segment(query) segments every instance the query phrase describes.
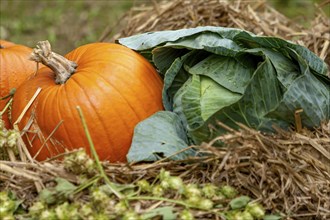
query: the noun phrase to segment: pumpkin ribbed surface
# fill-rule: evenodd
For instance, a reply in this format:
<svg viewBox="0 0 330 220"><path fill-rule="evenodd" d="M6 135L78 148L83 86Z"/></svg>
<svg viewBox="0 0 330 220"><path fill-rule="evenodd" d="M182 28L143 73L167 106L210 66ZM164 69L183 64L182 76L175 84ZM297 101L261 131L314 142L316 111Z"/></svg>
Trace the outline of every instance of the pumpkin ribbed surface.
<svg viewBox="0 0 330 220"><path fill-rule="evenodd" d="M36 63L28 59L32 51L32 49L28 47L21 45L15 44L11 42L0 40L0 97L4 97L9 95L11 89L16 88L25 80L32 74L36 71ZM11 127L8 116L7 111L2 117L5 123L6 129ZM9 97L0 101L0 112L5 108L6 104L9 100Z"/></svg>
<svg viewBox="0 0 330 220"><path fill-rule="evenodd" d="M101 160L108 160L112 162L124 162L132 140L134 128L137 123L158 111L163 109L161 96L162 90L162 81L153 66L139 54L121 45L106 43L94 43L79 47L65 56L69 60L73 61L78 65L75 72L64 84L56 84L54 80L54 71L46 67L40 69L34 78L28 79L16 92L13 103L13 118L18 118L23 109L34 94L38 87L42 89L19 125L22 130L32 119L33 122L25 136L30 153L39 160L43 160L63 152L65 148L70 150L82 147L89 153L89 146L76 107L80 106L83 112L97 152Z"/></svg>

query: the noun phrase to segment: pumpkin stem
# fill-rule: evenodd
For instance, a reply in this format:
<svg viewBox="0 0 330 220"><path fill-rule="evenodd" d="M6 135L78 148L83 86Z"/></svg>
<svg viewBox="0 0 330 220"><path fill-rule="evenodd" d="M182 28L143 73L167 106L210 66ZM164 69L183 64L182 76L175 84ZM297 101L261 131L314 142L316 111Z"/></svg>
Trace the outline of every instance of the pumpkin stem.
<svg viewBox="0 0 330 220"><path fill-rule="evenodd" d="M75 62L71 61L60 55L51 51L51 46L49 42L47 41L39 41L33 51L29 59L36 62L40 62L54 71L55 75L55 83L58 84L64 84L76 70L77 65Z"/></svg>

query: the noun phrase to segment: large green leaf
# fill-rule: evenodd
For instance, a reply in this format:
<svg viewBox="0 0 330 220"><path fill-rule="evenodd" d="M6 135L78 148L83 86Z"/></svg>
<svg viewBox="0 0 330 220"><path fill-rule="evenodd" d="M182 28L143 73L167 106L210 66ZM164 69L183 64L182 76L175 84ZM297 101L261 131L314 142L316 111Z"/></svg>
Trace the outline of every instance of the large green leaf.
<svg viewBox="0 0 330 220"><path fill-rule="evenodd" d="M197 128L204 124L204 121L202 117L202 111L200 103L201 89L201 85L200 87L201 82L200 78L198 75L194 75L191 80L190 82L185 89L184 93L182 95L182 100L181 98L182 106L182 110L186 120L187 120L187 124L189 129L192 129Z"/></svg>
<svg viewBox="0 0 330 220"><path fill-rule="evenodd" d="M160 111L143 121L138 124L135 129L134 132L133 142L127 157L128 162L143 161L152 161L171 156L170 160L171 159L177 160L186 158L186 157L194 155L195 151L192 149L185 150L188 146L188 142L185 130L181 122L180 118L175 113L167 111ZM178 152L183 151L180 153Z"/></svg>
<svg viewBox="0 0 330 220"><path fill-rule="evenodd" d="M209 125L211 124L215 127L217 127L217 120L221 121L230 126L231 127L236 127L236 122L242 123L254 128L266 130L271 130L271 124L278 119L274 118L266 118L265 115L270 111L277 107L278 104L281 99L281 92L276 79L275 70L269 59L266 59L258 68L255 72L242 98L237 96L236 101L233 96L233 102L220 109L207 119L205 123L200 123L199 127L190 128L193 138L196 143L200 143L206 139L211 139L224 132L219 128L217 131L209 132ZM218 93L217 97L221 98L225 97L223 93ZM212 108L212 106L205 106L205 108Z"/></svg>
<svg viewBox="0 0 330 220"><path fill-rule="evenodd" d="M237 102L243 95L235 93L221 86L211 79L205 76L193 75L192 79L182 95L182 111L184 114L190 129L197 128L204 124L206 120L216 112L225 107Z"/></svg>
<svg viewBox="0 0 330 220"><path fill-rule="evenodd" d="M175 94L188 78L186 70L183 68L184 64L185 61L190 57L191 57L192 53L188 53L183 56L175 59L171 65L167 70L164 75L164 79L163 98L163 103L166 110L173 110L173 98Z"/></svg>
<svg viewBox="0 0 330 220"><path fill-rule="evenodd" d="M257 54L261 55L265 58L266 56L270 60L274 67L276 71L274 73L278 80L281 84L282 89L287 89L287 87L291 85L295 78L299 76L301 73L299 69L299 67L293 60L288 57L284 56L279 52L274 50L272 50L265 48L254 48L256 49L251 49L244 51L250 55L251 54L257 55Z"/></svg>
<svg viewBox="0 0 330 220"><path fill-rule="evenodd" d="M160 47L162 48L154 48L156 49L152 51L153 56L154 55L152 59L160 73L163 74L171 67L173 62L177 59L178 59L188 52L187 50L176 49L172 48Z"/></svg>
<svg viewBox="0 0 330 220"><path fill-rule="evenodd" d="M257 36L246 32L239 32L233 39L235 42L244 44L248 47L255 48L272 48L273 50L277 50L282 51L282 54L288 53L292 49L298 53L303 59L307 61L309 65L313 70L319 74L323 75L327 75L328 71L327 66L323 61L308 49L300 45L295 44L289 41L274 37L261 36Z"/></svg>
<svg viewBox="0 0 330 220"><path fill-rule="evenodd" d="M329 120L330 110L330 90L328 85L328 87L324 85L314 76L310 74L305 74L294 81L283 96L277 108L270 112L267 116L277 118L281 120L289 122L294 123L294 116L293 112L298 109L302 109L301 118L305 126L312 127L316 126L322 121Z"/></svg>
<svg viewBox="0 0 330 220"><path fill-rule="evenodd" d="M224 87L233 92L243 94L250 80L254 70L246 67L242 65L238 61L231 57L222 56L214 54L207 57L207 58L202 60L198 63L189 69L189 73L194 74L204 75L209 77L213 79L218 84Z"/></svg>
<svg viewBox="0 0 330 220"><path fill-rule="evenodd" d="M132 36L131 37L123 38L119 39L118 42L134 50L142 51L144 50L148 50L157 46L162 45L166 43L173 42L182 38L189 37L195 35L196 37L201 33L208 32L212 34L217 33L221 39L221 35L226 36L223 38L231 39L239 33L244 31L238 29L232 28L225 28L219 27L207 26L205 27L200 27L188 29L174 30L154 32L149 32ZM195 42L196 45L200 45L200 42Z"/></svg>

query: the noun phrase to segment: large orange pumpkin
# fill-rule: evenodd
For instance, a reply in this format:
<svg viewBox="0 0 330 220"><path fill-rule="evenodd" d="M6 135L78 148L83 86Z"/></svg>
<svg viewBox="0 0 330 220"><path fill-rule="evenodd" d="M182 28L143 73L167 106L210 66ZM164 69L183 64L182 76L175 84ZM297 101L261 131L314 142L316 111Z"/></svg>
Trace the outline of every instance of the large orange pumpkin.
<svg viewBox="0 0 330 220"><path fill-rule="evenodd" d="M36 71L36 63L28 59L33 49L28 47L3 40L0 40L0 111L2 111L6 105L10 98L8 95L12 89L17 87L32 74ZM2 115L2 119L4 120L6 128L11 128L8 115L8 111Z"/></svg>
<svg viewBox="0 0 330 220"><path fill-rule="evenodd" d="M17 119L39 86L41 91L19 124L19 128L28 130L25 136L25 141L32 156L35 156L37 160L43 160L61 153L66 149L70 150L83 147L89 153L89 146L76 106L80 106L83 112L97 152L101 160L108 160L112 162L125 162L127 153L131 144L134 128L137 123L163 108L161 95L162 91L162 81L153 66L144 58L132 50L118 44L104 43L92 43L77 48L63 57L50 51L50 46L48 41L39 42L32 57L48 66L40 69L34 77L24 82L17 90L14 96L12 112L13 120Z"/></svg>

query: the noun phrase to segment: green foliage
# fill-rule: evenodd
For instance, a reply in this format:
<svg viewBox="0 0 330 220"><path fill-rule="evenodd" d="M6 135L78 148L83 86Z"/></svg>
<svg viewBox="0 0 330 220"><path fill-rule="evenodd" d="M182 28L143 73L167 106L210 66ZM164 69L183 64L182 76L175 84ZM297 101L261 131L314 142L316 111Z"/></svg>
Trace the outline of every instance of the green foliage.
<svg viewBox="0 0 330 220"><path fill-rule="evenodd" d="M20 211L19 207L22 202L22 201L17 199L15 195L15 194L10 191L1 191L0 194L0 216L4 219L9 219L7 220L15 219L14 217L14 213L16 212L20 212Z"/></svg>
<svg viewBox="0 0 330 220"><path fill-rule="evenodd" d="M19 133L17 130L13 129L6 129L5 126L4 122L1 118L0 120L0 160L7 160L9 159L8 150L7 152L8 148L10 150L16 155L18 154L17 142L18 136L19 138ZM1 117L1 113L0 115Z"/></svg>
<svg viewBox="0 0 330 220"><path fill-rule="evenodd" d="M40 192L39 197L40 201L41 201L46 204L52 204L60 202L58 201L63 201L69 198L69 196L73 194L77 187L65 179L61 178L56 178L55 180L57 184L56 187L48 188L45 189Z"/></svg>
<svg viewBox="0 0 330 220"><path fill-rule="evenodd" d="M165 108L171 116L169 119L162 117L163 121L157 120L161 114L165 116L166 112L160 112L139 123L137 128L147 133L139 132L134 133L132 147L128 155L130 160L139 161L143 158L135 156L142 152L147 155L153 152L161 153L176 149L170 146L185 146L183 140L188 145L207 142L228 131L218 125L219 121L234 129L238 128L237 122L244 124L252 128L266 132L274 132L273 125L287 129L295 123L295 111L302 108L301 119L303 126L310 128L316 127L330 118L330 80L327 76L328 72L327 65L311 51L304 47L276 37L258 36L240 29L208 26L171 31L161 31L136 35L130 37L119 39L119 43L138 51L152 54L151 60L160 71L164 79L163 100ZM172 144L161 147L152 143L170 136L174 137ZM174 114L182 121L181 129L176 125L176 135L173 126L181 123ZM151 134L145 138L146 133ZM190 152L189 156L194 154Z"/></svg>
<svg viewBox="0 0 330 220"><path fill-rule="evenodd" d="M238 209L243 208L249 203L251 199L249 197L245 196L241 196L239 197L238 197L232 200L229 204L232 209Z"/></svg>
<svg viewBox="0 0 330 220"><path fill-rule="evenodd" d="M163 218L161 219L176 219L176 214L174 212L174 208L170 206L163 206L165 207L161 207L153 209L146 213L147 214L142 215L142 219L151 219L155 217L160 216Z"/></svg>

